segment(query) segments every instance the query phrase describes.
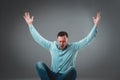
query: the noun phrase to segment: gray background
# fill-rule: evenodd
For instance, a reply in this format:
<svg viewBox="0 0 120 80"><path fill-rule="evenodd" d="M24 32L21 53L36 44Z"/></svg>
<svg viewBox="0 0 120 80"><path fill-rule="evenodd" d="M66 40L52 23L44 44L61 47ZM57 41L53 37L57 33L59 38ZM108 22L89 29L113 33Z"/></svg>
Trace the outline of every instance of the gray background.
<svg viewBox="0 0 120 80"><path fill-rule="evenodd" d="M19 79L34 78L38 79L37 71L36 70L35 66L36 62L41 61L45 63L50 67L51 60L50 56L49 51L48 51L37 44L33 39L30 34L28 27L23 18L24 13L25 11L29 11L35 18L33 23L35 27L41 35L47 39L52 41L56 40L56 36L59 31L64 30L68 32L69 36L69 42L72 42L77 41L83 38L89 33L93 26L92 16L96 16L97 11L100 11L102 16L100 23L98 27L98 33L95 39L86 47L80 50L78 55L77 58L76 67L78 74L78 78L82 79L83 78L88 78L88 80L90 80L90 78L96 78L95 80L99 79L104 78L104 80L119 80L120 78L120 45L120 39L119 35L120 31L120 8L119 10L120 5L120 1L118 0L72 0L67 1L63 0L54 0L56 1L48 0L1 0L0 3L0 79Z"/></svg>

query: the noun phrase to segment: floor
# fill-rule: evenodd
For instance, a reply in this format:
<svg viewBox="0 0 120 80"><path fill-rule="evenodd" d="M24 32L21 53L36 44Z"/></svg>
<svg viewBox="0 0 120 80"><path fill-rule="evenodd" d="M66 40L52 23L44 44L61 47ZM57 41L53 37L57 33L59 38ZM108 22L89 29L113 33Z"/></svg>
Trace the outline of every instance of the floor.
<svg viewBox="0 0 120 80"><path fill-rule="evenodd" d="M120 79L117 79L113 78L115 79L107 78L80 78L76 80L120 80ZM1 80L39 80L41 79L33 78L31 79L0 79Z"/></svg>

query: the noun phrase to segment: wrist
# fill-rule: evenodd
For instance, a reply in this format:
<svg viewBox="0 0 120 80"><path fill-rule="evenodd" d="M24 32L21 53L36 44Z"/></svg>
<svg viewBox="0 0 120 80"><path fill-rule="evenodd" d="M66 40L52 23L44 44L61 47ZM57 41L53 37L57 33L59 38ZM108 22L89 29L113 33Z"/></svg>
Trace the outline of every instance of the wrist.
<svg viewBox="0 0 120 80"><path fill-rule="evenodd" d="M98 23L93 24L97 27L98 25Z"/></svg>
<svg viewBox="0 0 120 80"><path fill-rule="evenodd" d="M28 26L31 26L32 24L33 23L28 23Z"/></svg>

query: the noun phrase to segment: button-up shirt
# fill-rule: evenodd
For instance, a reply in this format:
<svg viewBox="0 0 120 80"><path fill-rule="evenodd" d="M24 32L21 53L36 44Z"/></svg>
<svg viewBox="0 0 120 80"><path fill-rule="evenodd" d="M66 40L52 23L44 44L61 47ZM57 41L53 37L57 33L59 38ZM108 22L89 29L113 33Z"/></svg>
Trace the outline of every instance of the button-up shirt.
<svg viewBox="0 0 120 80"><path fill-rule="evenodd" d="M68 43L67 48L65 50L61 50L60 51L59 46L57 42L58 41L50 41L41 36L41 34L37 32L37 31L33 25L30 25L29 28L31 34L34 40L43 47L49 50L51 54L51 59L52 63L51 66L51 70L56 73L63 73L67 71L70 67L75 67L76 58L78 51L79 50L87 45L96 35L97 31L97 27L94 25L92 29L88 35L84 38L83 39L76 42Z"/></svg>

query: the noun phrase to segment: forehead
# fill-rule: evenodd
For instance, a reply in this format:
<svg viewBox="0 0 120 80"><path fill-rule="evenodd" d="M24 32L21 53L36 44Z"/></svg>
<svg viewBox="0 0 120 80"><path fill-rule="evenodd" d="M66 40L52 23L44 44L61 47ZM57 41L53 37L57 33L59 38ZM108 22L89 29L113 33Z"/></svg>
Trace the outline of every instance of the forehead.
<svg viewBox="0 0 120 80"><path fill-rule="evenodd" d="M66 40L68 38L65 36L58 36L58 38L56 39L61 40Z"/></svg>

